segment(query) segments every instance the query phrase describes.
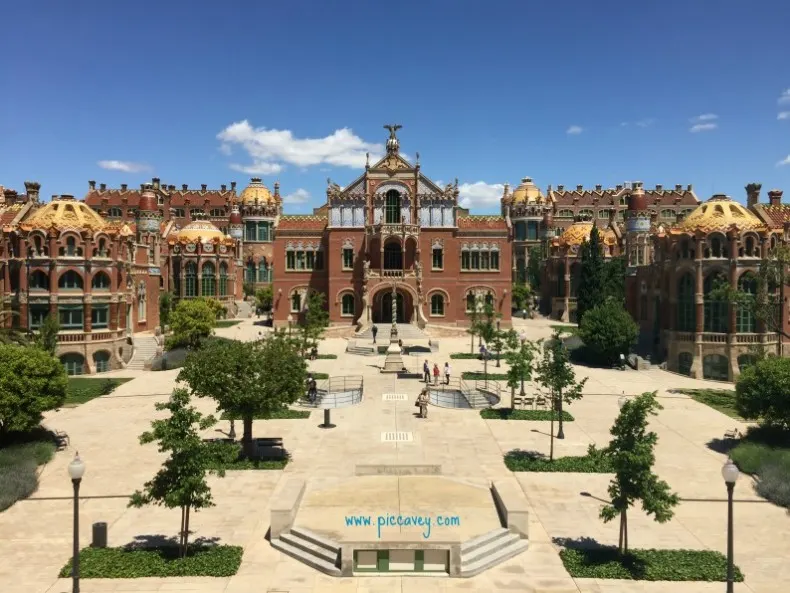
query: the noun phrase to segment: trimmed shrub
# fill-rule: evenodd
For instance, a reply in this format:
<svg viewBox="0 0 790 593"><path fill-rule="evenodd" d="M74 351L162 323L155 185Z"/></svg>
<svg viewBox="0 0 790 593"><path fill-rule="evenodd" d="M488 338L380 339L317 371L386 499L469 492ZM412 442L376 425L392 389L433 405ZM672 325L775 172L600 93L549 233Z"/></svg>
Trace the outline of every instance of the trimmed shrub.
<svg viewBox="0 0 790 593"><path fill-rule="evenodd" d="M584 355L591 364L612 365L619 363L621 353L627 355L638 336L638 327L629 314L622 305L613 300L608 301L586 312L581 322L578 334L584 343Z"/></svg>
<svg viewBox="0 0 790 593"><path fill-rule="evenodd" d="M740 375L736 384L736 408L740 415L749 420L761 419L764 424L790 430L790 377L790 359L782 357L771 356L759 361L745 369Z"/></svg>

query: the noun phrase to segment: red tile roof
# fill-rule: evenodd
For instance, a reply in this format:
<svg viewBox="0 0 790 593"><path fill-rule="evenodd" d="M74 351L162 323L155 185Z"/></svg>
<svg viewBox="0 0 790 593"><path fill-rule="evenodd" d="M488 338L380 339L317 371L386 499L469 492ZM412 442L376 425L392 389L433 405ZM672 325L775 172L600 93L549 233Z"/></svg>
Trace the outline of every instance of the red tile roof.
<svg viewBox="0 0 790 593"><path fill-rule="evenodd" d="M236 199L237 195L234 190L208 190L204 192L197 190L189 190L185 191L179 190L157 192L158 196L165 195L165 204L171 207L191 206L201 207L207 202L213 206L225 206L228 200ZM99 207L106 203L110 206L119 206L124 205L135 208L139 205L142 190L136 189L130 189L124 190L112 189L101 190L97 189L88 191L85 197L85 202L92 207Z"/></svg>
<svg viewBox="0 0 790 593"><path fill-rule="evenodd" d="M775 205L765 204L757 204L754 209L755 214L769 226L776 228L782 228L785 222L790 222L790 205L786 204Z"/></svg>
<svg viewBox="0 0 790 593"><path fill-rule="evenodd" d="M459 217L457 220L459 228L470 229L507 229L507 225L505 219L500 216L470 215L471 216Z"/></svg>
<svg viewBox="0 0 790 593"><path fill-rule="evenodd" d="M547 192L558 207L575 205L584 206L593 205L596 201L600 205L619 205L621 197L626 197L629 190L612 188L598 190L594 189L566 189L563 185L564 190L552 189ZM700 203L693 191L688 188L652 189L644 188L646 202L650 206L662 205L666 206L678 204L683 205L696 205Z"/></svg>
<svg viewBox="0 0 790 593"><path fill-rule="evenodd" d="M323 230L327 225L327 218L313 215L285 215L280 218L278 226L278 230Z"/></svg>

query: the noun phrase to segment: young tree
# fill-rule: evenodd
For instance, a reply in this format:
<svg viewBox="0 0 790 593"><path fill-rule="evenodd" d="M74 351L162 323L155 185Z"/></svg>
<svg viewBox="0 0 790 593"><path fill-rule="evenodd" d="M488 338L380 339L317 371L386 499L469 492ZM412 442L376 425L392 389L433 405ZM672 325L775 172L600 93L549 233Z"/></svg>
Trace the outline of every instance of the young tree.
<svg viewBox="0 0 790 593"><path fill-rule="evenodd" d="M494 341L496 336L499 331L496 326L496 321L499 316L494 308L493 302L487 300L482 302L482 311L478 314L477 333L485 343L487 347ZM484 373L485 379L487 382L487 366L488 356L484 356Z"/></svg>
<svg viewBox="0 0 790 593"><path fill-rule="evenodd" d="M325 307L325 297L323 293L316 291L310 291L308 295L302 328L305 339L305 349L314 345L317 347L318 340L320 339L329 324L329 315L328 311Z"/></svg>
<svg viewBox="0 0 790 593"><path fill-rule="evenodd" d="M618 549L621 554L628 552L627 511L636 501L641 501L643 510L654 517L657 522L664 523L673 517L673 507L679 503L678 495L670 492L669 485L652 472L655 461L654 449L658 439L654 432L648 432L648 419L662 409L654 392L643 394L623 404L620 413L610 431L613 437L607 449L615 469L615 476L607 490L612 501L601 509L600 516L605 523L620 517L620 531Z"/></svg>
<svg viewBox="0 0 790 593"><path fill-rule="evenodd" d="M579 325L579 336L582 340L587 354L593 359L589 362L604 365L609 365L617 363L621 354L628 355L639 334L639 327L620 303L613 299L609 299L587 312Z"/></svg>
<svg viewBox="0 0 790 593"><path fill-rule="evenodd" d="M44 319L35 338L35 345L47 352L54 357L56 352L58 341L58 334L60 330L60 325L56 315L47 315Z"/></svg>
<svg viewBox="0 0 790 593"><path fill-rule="evenodd" d="M589 240L584 241L581 246L581 268L577 294L577 307L576 311L577 321L580 324L586 312L603 303L605 299L604 284L604 260L601 247L600 235L597 227L594 223L590 233Z"/></svg>
<svg viewBox="0 0 790 593"><path fill-rule="evenodd" d="M532 247L529 251L529 255L527 269L527 280L532 293L536 293L540 290L542 273L543 272L544 258L543 250L539 247Z"/></svg>
<svg viewBox="0 0 790 593"><path fill-rule="evenodd" d="M512 330L506 334L506 341L508 348L505 359L509 366L507 373L507 384L511 389L511 409L515 409L512 399L515 393L515 389L520 387L520 394L524 396L524 382L532 379L532 375L534 368L534 362L535 356L539 349L542 341L534 342L527 340L522 341L516 332Z"/></svg>
<svg viewBox="0 0 790 593"><path fill-rule="evenodd" d="M469 327L466 332L471 335L470 354L474 354L474 339L478 332L478 327L481 317L482 301L480 297L475 297L472 309L467 311L466 314L469 321Z"/></svg>
<svg viewBox="0 0 790 593"><path fill-rule="evenodd" d="M736 383L736 394L735 403L738 413L747 420L761 420L766 425L779 427L786 430L790 429L790 399L788 395L790 391L790 359L771 356L758 361L744 370L740 375Z"/></svg>
<svg viewBox="0 0 790 593"><path fill-rule="evenodd" d="M270 284L257 290L255 294L256 302L256 307L262 311L267 312L271 311L273 303L273 290Z"/></svg>
<svg viewBox="0 0 790 593"><path fill-rule="evenodd" d="M187 556L190 512L214 506L210 488L206 481L206 473L214 473L222 477L224 473L218 460L227 460L228 455L237 451L204 442L199 431L205 431L217 422L212 416L205 417L189 404L191 400L186 389L175 389L168 402L154 405L158 411L170 411L170 417L152 421L152 429L143 433L138 440L142 445L157 441L160 453L170 453L162 467L152 479L144 484L143 489L133 493L128 506L137 508L151 504L181 509L181 519L179 545L179 557Z"/></svg>
<svg viewBox="0 0 790 593"><path fill-rule="evenodd" d="M169 326L170 322L170 316L172 309L172 294L169 292L162 292L159 297L159 308L160 324L162 327Z"/></svg>
<svg viewBox="0 0 790 593"><path fill-rule="evenodd" d="M67 378L64 367L58 360L40 348L8 344L0 346L0 439L13 432L25 432L35 429L41 423L43 412L60 407L66 399Z"/></svg>
<svg viewBox="0 0 790 593"><path fill-rule="evenodd" d="M256 342L222 341L209 341L203 349L189 353L177 379L186 383L191 393L199 397L209 397L217 401L217 409L243 421L242 447L246 457L255 457L257 453L253 446L252 431L254 418L267 418L284 409L304 395L307 364L288 337L278 332L267 339Z"/></svg>
<svg viewBox="0 0 790 593"><path fill-rule="evenodd" d="M529 304L529 300L532 291L529 285L524 283L519 282L512 285L512 298L513 308L519 311L527 308Z"/></svg>
<svg viewBox="0 0 790 593"><path fill-rule="evenodd" d="M537 366L536 382L546 390L550 402L551 416L550 460L553 460L554 444L554 416L557 415L559 424L557 438L564 439L563 422L563 403L569 404L581 398L583 388L586 383L587 377L577 382L573 368L569 360L569 353L561 339L559 330L555 330L551 340L544 346L543 357Z"/></svg>
<svg viewBox="0 0 790 593"><path fill-rule="evenodd" d="M202 299L181 299L170 316L170 323L172 334L166 341L168 351L179 346L184 346L194 349L199 348L203 340L211 334L216 323L216 314L207 301Z"/></svg>

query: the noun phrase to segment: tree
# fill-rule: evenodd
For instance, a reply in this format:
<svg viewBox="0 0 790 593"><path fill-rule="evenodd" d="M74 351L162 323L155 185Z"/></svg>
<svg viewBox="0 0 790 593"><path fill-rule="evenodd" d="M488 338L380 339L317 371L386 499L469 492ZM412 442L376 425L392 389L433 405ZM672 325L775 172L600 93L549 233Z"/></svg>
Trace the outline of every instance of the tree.
<svg viewBox="0 0 790 593"><path fill-rule="evenodd" d="M0 346L0 438L14 432L25 432L35 429L41 423L43 412L60 407L66 399L67 378L64 366L44 349L8 344Z"/></svg>
<svg viewBox="0 0 790 593"><path fill-rule="evenodd" d="M744 369L736 383L736 390L735 407L739 414L747 420L761 420L764 424L785 429L790 429L790 367L790 359L773 356L769 356Z"/></svg>
<svg viewBox="0 0 790 593"><path fill-rule="evenodd" d="M623 307L625 306L625 283L626 261L624 257L615 257L605 262L604 266L603 281L603 290L606 300L613 300L618 303Z"/></svg>
<svg viewBox="0 0 790 593"><path fill-rule="evenodd" d="M307 365L288 337L279 332L266 339L256 342L222 341L210 341L202 349L189 353L177 379L186 383L191 393L199 397L210 397L216 401L218 410L226 413L232 418L241 418L243 422L242 448L246 457L255 457L252 438L253 419L258 418L265 419L286 408L305 394L305 386Z"/></svg>
<svg viewBox="0 0 790 593"><path fill-rule="evenodd" d="M527 280L530 288L533 293L537 293L540 289L542 272L544 259L542 249L539 247L533 247L529 249L527 272Z"/></svg>
<svg viewBox="0 0 790 593"><path fill-rule="evenodd" d="M524 395L524 382L532 379L532 375L534 368L534 362L535 356L540 346L541 342L531 342L527 340L521 340L516 332L512 330L506 333L506 343L508 347L508 351L506 352L505 359L509 366L507 373L507 384L511 389L511 396L513 396L516 388L521 387L521 395ZM511 409L514 408L512 400L511 401Z"/></svg>
<svg viewBox="0 0 790 593"><path fill-rule="evenodd" d="M610 299L590 310L586 313L579 326L579 336L584 343L585 353L591 358L590 362L603 365L608 365L617 363L621 354L627 355L638 336L639 330L638 326L621 304L614 299Z"/></svg>
<svg viewBox="0 0 790 593"><path fill-rule="evenodd" d="M203 340L211 334L216 323L216 314L207 301L202 299L181 299L170 316L170 323L172 334L166 341L168 350L183 346L193 349L199 348Z"/></svg>
<svg viewBox="0 0 790 593"><path fill-rule="evenodd" d="M35 343L38 347L47 352L54 357L57 349L58 339L58 334L60 330L60 325L56 316L50 314L45 317L36 336Z"/></svg>
<svg viewBox="0 0 790 593"><path fill-rule="evenodd" d="M551 414L550 441L550 460L553 460L554 444L554 416L558 415L559 423L557 438L564 439L563 422L563 402L568 404L581 398L583 388L586 383L587 377L577 382L573 368L569 360L569 353L561 339L559 330L555 330L551 340L544 346L543 357L537 366L536 382L546 390L550 403Z"/></svg>
<svg viewBox="0 0 790 593"><path fill-rule="evenodd" d="M254 283L250 282L244 282L242 286L243 292L245 299L253 295L255 291L254 288Z"/></svg>
<svg viewBox="0 0 790 593"><path fill-rule="evenodd" d="M160 324L163 328L170 324L170 316L172 309L172 294L169 292L162 292L159 297L159 308Z"/></svg>
<svg viewBox="0 0 790 593"><path fill-rule="evenodd" d="M203 300L206 302L213 312L216 320L224 319L227 314L227 309L218 299L207 297L203 297Z"/></svg>
<svg viewBox="0 0 790 593"><path fill-rule="evenodd" d="M621 554L628 552L627 511L636 501L641 501L643 510L654 517L657 522L664 523L673 517L673 507L679 503L678 495L670 492L668 484L651 471L655 461L654 449L658 439L654 432L648 432L648 424L649 416L654 416L661 407L654 392L643 394L623 404L620 413L610 431L613 437L606 451L611 457L615 472L615 476L607 490L612 501L601 509L600 517L606 523L620 516L620 531L618 549Z"/></svg>
<svg viewBox="0 0 790 593"><path fill-rule="evenodd" d="M273 290L271 284L257 290L255 294L256 302L256 308L266 312L271 311L273 303Z"/></svg>
<svg viewBox="0 0 790 593"><path fill-rule="evenodd" d="M158 441L159 453L170 453L159 472L139 490L133 493L128 506L138 508L150 504L181 509L181 519L179 545L179 557L187 556L190 514L191 509L196 511L214 506L210 488L206 481L206 473L212 473L224 477L223 464L216 461L228 461L230 456L238 454L234 447L221 447L201 440L200 431L204 431L217 423L213 416L205 417L189 404L191 400L186 389L175 389L168 402L155 404L157 411L170 411L170 417L151 421L152 429L143 433L138 440L142 445Z"/></svg>
<svg viewBox="0 0 790 593"><path fill-rule="evenodd" d="M499 331L496 326L496 321L499 315L495 310L493 303L489 300L485 300L482 304L482 310L478 315L477 332L481 339L485 342L488 347L495 339L496 335ZM487 368L488 354L484 358L484 373L485 379L487 382Z"/></svg>
<svg viewBox="0 0 790 593"><path fill-rule="evenodd" d="M477 296L473 299L472 309L466 311L467 318L469 319L469 326L466 332L471 335L470 354L474 354L474 338L478 333L478 325L481 317L482 301L481 297Z"/></svg>
<svg viewBox="0 0 790 593"><path fill-rule="evenodd" d="M299 327L299 333L301 337L301 342L300 351L305 357L307 349L313 346L317 346L318 341L329 324L329 314L325 307L325 298L324 294L317 291L310 291L307 296L305 311Z"/></svg>
<svg viewBox="0 0 790 593"><path fill-rule="evenodd" d="M529 285L521 282L513 284L512 289L512 298L513 308L517 310L523 310L528 307L531 294L531 289Z"/></svg>
<svg viewBox="0 0 790 593"><path fill-rule="evenodd" d="M581 323L586 312L603 303L605 299L604 284L604 260L601 247L600 236L597 226L593 224L589 239L584 241L581 246L581 268L577 294L577 306L576 310L577 322Z"/></svg>

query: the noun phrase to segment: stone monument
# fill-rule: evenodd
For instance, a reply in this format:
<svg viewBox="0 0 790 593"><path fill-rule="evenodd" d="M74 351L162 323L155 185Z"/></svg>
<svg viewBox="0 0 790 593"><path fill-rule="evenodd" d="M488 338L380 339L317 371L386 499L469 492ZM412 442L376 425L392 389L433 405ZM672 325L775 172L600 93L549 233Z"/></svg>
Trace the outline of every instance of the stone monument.
<svg viewBox="0 0 790 593"><path fill-rule="evenodd" d="M385 373L398 373L405 370L400 350L397 326L397 298L396 283L392 283L392 323L390 333L390 344L386 352L386 356L384 366L381 371Z"/></svg>

